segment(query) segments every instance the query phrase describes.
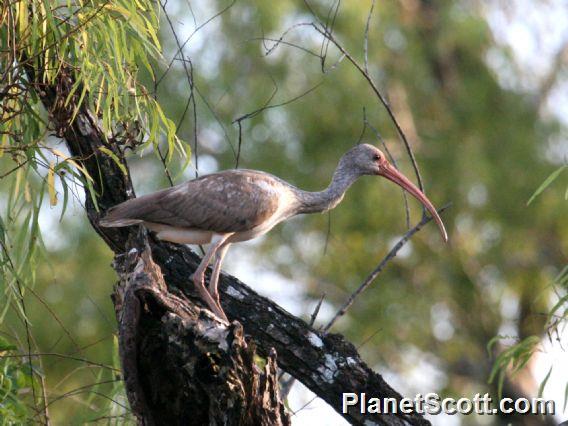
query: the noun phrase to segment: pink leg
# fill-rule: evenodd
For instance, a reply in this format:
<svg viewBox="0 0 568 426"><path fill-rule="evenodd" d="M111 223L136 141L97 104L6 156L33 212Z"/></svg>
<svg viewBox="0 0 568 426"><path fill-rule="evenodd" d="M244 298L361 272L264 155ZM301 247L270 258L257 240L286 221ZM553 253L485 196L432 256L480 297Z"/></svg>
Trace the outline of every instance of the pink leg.
<svg viewBox="0 0 568 426"><path fill-rule="evenodd" d="M209 285L209 292L214 300L215 300L218 306L222 309L219 296L218 289L218 283L221 266L222 262L227 251L229 247L230 243L226 243L216 251L214 264L212 273Z"/></svg>
<svg viewBox="0 0 568 426"><path fill-rule="evenodd" d="M224 312L211 296L211 295L204 286L204 273L210 261L217 251L232 234L231 232L227 234L221 234L214 237L212 242L201 262L197 269L193 275L193 281L200 295L212 311L221 318L228 322L228 320Z"/></svg>

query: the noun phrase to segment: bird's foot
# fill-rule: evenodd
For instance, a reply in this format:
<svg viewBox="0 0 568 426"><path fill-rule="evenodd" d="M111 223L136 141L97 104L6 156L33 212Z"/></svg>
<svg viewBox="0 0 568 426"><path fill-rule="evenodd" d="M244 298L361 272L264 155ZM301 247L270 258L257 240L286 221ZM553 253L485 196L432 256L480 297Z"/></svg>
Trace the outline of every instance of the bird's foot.
<svg viewBox="0 0 568 426"><path fill-rule="evenodd" d="M227 317L225 313L221 307L211 299L211 301L205 301L211 311L219 318L225 322L228 323L230 322Z"/></svg>
<svg viewBox="0 0 568 426"><path fill-rule="evenodd" d="M217 297L217 301L214 299L204 285L204 279L203 274L195 274L191 277L199 294L202 299L213 313L218 317L224 321L228 323L229 321L220 304L218 301L218 294Z"/></svg>

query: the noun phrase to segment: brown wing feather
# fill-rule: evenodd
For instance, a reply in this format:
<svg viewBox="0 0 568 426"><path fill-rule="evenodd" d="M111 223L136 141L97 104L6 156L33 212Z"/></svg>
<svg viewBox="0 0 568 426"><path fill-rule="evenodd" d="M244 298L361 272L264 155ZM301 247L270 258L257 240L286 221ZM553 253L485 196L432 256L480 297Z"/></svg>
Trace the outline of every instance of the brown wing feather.
<svg viewBox="0 0 568 426"><path fill-rule="evenodd" d="M278 208L278 186L282 184L278 179L265 173L246 170L236 170L212 174L173 187L124 202L112 208L101 222L102 226L127 226L144 221L217 232L239 232L249 230L261 224L275 213Z"/></svg>

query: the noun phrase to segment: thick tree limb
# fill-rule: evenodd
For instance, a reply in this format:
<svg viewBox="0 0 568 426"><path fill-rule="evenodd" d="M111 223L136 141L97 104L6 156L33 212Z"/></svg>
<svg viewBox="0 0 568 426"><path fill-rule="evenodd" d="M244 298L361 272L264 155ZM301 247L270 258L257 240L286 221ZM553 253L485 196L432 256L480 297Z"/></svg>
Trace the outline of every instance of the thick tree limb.
<svg viewBox="0 0 568 426"><path fill-rule="evenodd" d="M211 412L190 415L184 411L186 403L198 401L201 395L194 391L159 394L163 390L180 386L184 389L195 389L196 383L188 384L182 365L191 358L191 346L198 347L203 335L195 331L203 320L197 304L202 304L193 292L189 277L199 263L199 257L189 249L149 238L150 252L136 240L136 228L102 228L97 224L101 215L87 193L86 209L91 224L117 255L117 270L122 277L115 299L120 316L123 364L128 393L145 389L142 396L130 400L133 409L139 416L150 410L156 422L185 419L189 422L213 418ZM342 392L366 393L368 397L402 399L400 395L364 363L354 347L340 335L319 333L303 321L293 316L268 299L259 295L234 277L221 275L220 290L223 307L230 319L239 321L258 346L258 351L269 358L264 381L257 385L246 383L247 393L253 388L264 397L263 402L285 424L285 417L278 409L273 348L277 351L281 368L296 378L341 413ZM53 121L60 136L64 138L71 153L92 176L98 208L103 211L133 195L130 177L124 174L113 160L99 150L103 146L111 150L124 162L123 156L117 146L106 138L93 114L81 106L73 122L68 122L77 103L64 103L72 84L71 78L63 69L58 85L37 90ZM397 415L360 414L357 408L341 415L354 424L425 425L430 423L417 414ZM231 372L251 363L250 354L241 344L232 357L240 360ZM242 339L237 324L226 329L226 341ZM191 377L204 388L193 363ZM137 249L136 262L127 261L131 248ZM182 340L164 341L166 336L185 336ZM164 403L170 414L177 413L178 418L166 417ZM202 405L211 411L213 402ZM144 284L148 280L154 284Z"/></svg>
<svg viewBox="0 0 568 426"><path fill-rule="evenodd" d="M222 324L183 295L179 296L169 292L159 266L154 263L144 229L127 244L133 248L126 254L116 256L115 267L122 277L113 297L119 325L119 346L125 384L131 407L141 424L152 425L222 424L227 425L290 425L290 419L279 396L277 386L276 353L271 351L263 372L255 364L255 344L245 342L242 325L236 321L230 325ZM156 327L156 319L160 320L160 326Z"/></svg>

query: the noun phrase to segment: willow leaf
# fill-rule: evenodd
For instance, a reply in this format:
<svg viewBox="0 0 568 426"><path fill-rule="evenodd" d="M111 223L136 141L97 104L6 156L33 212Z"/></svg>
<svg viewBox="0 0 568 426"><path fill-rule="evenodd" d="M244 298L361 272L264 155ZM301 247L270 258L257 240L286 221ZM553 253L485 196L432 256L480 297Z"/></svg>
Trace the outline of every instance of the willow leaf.
<svg viewBox="0 0 568 426"><path fill-rule="evenodd" d="M568 166L568 165L564 165L559 168L550 174L545 180L538 188L533 194L530 198L527 203L527 206L531 204L533 200L545 190Z"/></svg>

